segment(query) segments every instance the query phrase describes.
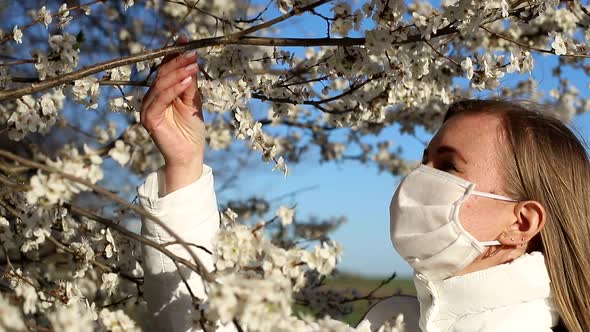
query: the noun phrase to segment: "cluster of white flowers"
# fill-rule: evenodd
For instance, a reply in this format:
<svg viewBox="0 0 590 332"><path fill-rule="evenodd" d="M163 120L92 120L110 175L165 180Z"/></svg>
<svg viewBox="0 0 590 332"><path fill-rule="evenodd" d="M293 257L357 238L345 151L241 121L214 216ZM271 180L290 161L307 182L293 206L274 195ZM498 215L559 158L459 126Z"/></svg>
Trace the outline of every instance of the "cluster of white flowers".
<svg viewBox="0 0 590 332"><path fill-rule="evenodd" d="M129 332L142 331L136 324L124 311L120 309L113 311L111 311L105 308L106 309L102 309L99 315L100 321L104 328L106 332L117 332L122 331Z"/></svg>
<svg viewBox="0 0 590 332"><path fill-rule="evenodd" d="M16 332L27 331L19 309L19 308L15 306L0 292L0 330L5 331L14 331Z"/></svg>
<svg viewBox="0 0 590 332"><path fill-rule="evenodd" d="M73 258L69 261L45 256L41 263L42 269L37 272L38 266L28 265L21 269L8 269L4 275L14 292L8 296L18 298L22 311L26 315L34 314L45 315L53 329L60 331L97 331L95 322L100 321L101 331L138 331L136 324L120 309L109 310L103 309L99 315L96 311L96 301L101 298L128 296L130 288L120 281L120 276L115 273L105 273L97 276L96 270L90 267L99 256L104 256L112 263L121 261L120 271L127 275L138 278L144 276L138 264L137 254L129 243L114 238L109 229L98 228L96 224L88 219L84 222L69 223L71 227L78 227L78 234L87 233L91 238L71 242L65 246L69 252L60 254ZM0 235L7 235L6 231L14 228L16 232L11 240L2 243L5 250L20 250L22 254L35 259L39 254L48 255L32 249L40 247L47 236L58 236L53 228L66 225L65 219L70 218L65 209L57 209L33 208L23 205L23 216L31 215L20 221L0 219ZM11 305L2 305L0 321L0 331L3 327L9 331L21 331L23 321L19 310L15 311ZM125 266L128 261L133 261L135 272ZM24 243L19 249L8 245L12 243ZM3 294L0 293L0 303L4 302ZM53 264L61 261L61 267ZM55 279L62 277L70 280ZM105 293L98 296L99 291Z"/></svg>
<svg viewBox="0 0 590 332"><path fill-rule="evenodd" d="M73 18L74 17L70 16L70 11L68 10L67 3L63 3L59 8L57 12L57 16L59 20L58 27L58 28L63 29L70 23Z"/></svg>
<svg viewBox="0 0 590 332"><path fill-rule="evenodd" d="M44 53L38 50L34 52L35 64L40 81L50 77L52 77L73 71L77 67L79 60L79 50L76 45L77 41L76 36L66 33L58 35L51 35L48 40L49 48L49 53Z"/></svg>
<svg viewBox="0 0 590 332"><path fill-rule="evenodd" d="M256 278L245 278L236 274L232 274L219 279L219 284L214 285L209 294L208 302L210 306L209 316L212 321L218 320L226 324L230 323L235 319L239 319L247 330L269 331L276 330L286 330L288 326L284 318L290 316L292 311L291 294L291 283L285 278L279 275L264 279Z"/></svg>
<svg viewBox="0 0 590 332"><path fill-rule="evenodd" d="M311 250L294 246L283 248L266 238L268 223L262 222L249 226L239 223L237 214L229 209L222 214L223 226L214 241L213 255L216 268L216 282L210 285L206 304L203 308L209 321L218 321L225 324L238 323L244 330L255 331L369 331L366 326L356 329L324 315L340 316L351 311L351 304L355 296L320 287L322 278L333 273L342 251L341 246L332 241L322 241ZM279 218L288 220L282 227L296 227L291 222L295 210L280 206L276 213ZM301 315L293 311L293 304L297 302L306 304L311 313L324 318L316 321L312 316ZM401 319L395 329L385 329L382 331L401 331Z"/></svg>
<svg viewBox="0 0 590 332"><path fill-rule="evenodd" d="M551 44L552 49L554 50L556 55L562 55L567 54L567 47L563 37L559 34L556 34L554 40Z"/></svg>
<svg viewBox="0 0 590 332"><path fill-rule="evenodd" d="M331 31L338 34L342 36L347 36L350 30L354 29L356 31L360 30L360 25L364 16L362 10L357 9L353 14L350 5L346 2L336 2L332 8L332 10L334 13L334 20L331 25Z"/></svg>
<svg viewBox="0 0 590 332"><path fill-rule="evenodd" d="M129 146L129 161L127 165L131 170L140 174L156 170L158 166L163 163L163 157L156 149L149 134L139 123L135 123L127 128L122 137L123 142L125 142L125 151Z"/></svg>
<svg viewBox="0 0 590 332"><path fill-rule="evenodd" d="M100 288L106 292L108 296L109 296L114 293L119 283L119 275L114 273L104 273L106 274L102 274L102 283Z"/></svg>
<svg viewBox="0 0 590 332"><path fill-rule="evenodd" d="M28 193L27 197L30 204L40 204L51 205L71 200L74 195L89 188L79 183L68 180L56 173L47 173L39 171L30 180L31 189ZM83 150L83 155L75 146L66 146L61 152L61 156L54 161L48 158L40 156L49 166L90 182L95 183L103 178L102 162L103 158L85 144Z"/></svg>
<svg viewBox="0 0 590 332"><path fill-rule="evenodd" d="M313 252L305 251L303 252L302 261L306 263L310 268L315 270L322 275L328 275L332 273L336 266L337 260L341 255L342 249L340 245L336 242L328 243L324 241L321 245L316 247Z"/></svg>
<svg viewBox="0 0 590 332"><path fill-rule="evenodd" d="M100 93L98 80L93 76L88 76L80 80L76 80L73 85L70 89L70 93L72 97L72 99L81 104L86 106L86 108L97 109L98 107L98 103L99 93Z"/></svg>
<svg viewBox="0 0 590 332"><path fill-rule="evenodd" d="M93 323L94 320L91 312L81 307L71 306L59 306L56 310L48 314L48 318L54 330L64 332L94 332Z"/></svg>
<svg viewBox="0 0 590 332"><path fill-rule="evenodd" d="M262 151L263 160L268 161L273 160L275 163L273 170L277 169L281 171L286 175L288 174L288 168L282 156L278 156L278 150L277 146L273 144L272 140L262 131L262 124L259 122L254 122L251 115L248 111L238 108L234 112L234 117L237 123L237 137L240 139L249 139L252 149Z"/></svg>
<svg viewBox="0 0 590 332"><path fill-rule="evenodd" d="M20 140L30 133L34 133L47 134L57 120L58 112L63 106L65 97L61 89L55 89L48 93L44 93L41 97L36 99L29 95L24 96L16 101L15 106L13 111L5 121L9 128L8 133L11 140ZM9 115L4 112L4 116Z"/></svg>
<svg viewBox="0 0 590 332"><path fill-rule="evenodd" d="M74 277L76 278L83 277L86 272L91 266L92 262L90 261L94 260L95 254L90 244L86 239L82 239L81 242L74 242L70 244L70 247L73 251L74 261L76 264L76 268L74 272Z"/></svg>

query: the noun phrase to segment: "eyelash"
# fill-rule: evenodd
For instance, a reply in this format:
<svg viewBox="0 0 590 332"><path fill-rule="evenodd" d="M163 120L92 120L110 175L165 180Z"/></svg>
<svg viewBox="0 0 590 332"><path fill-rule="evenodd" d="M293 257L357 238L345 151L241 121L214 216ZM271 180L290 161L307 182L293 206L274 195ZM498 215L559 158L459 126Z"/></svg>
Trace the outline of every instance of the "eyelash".
<svg viewBox="0 0 590 332"><path fill-rule="evenodd" d="M457 171L457 169L453 163L449 161L445 161L438 167L436 167L440 170L448 172L449 171Z"/></svg>
<svg viewBox="0 0 590 332"><path fill-rule="evenodd" d="M438 169L442 171L449 172L451 171L458 172L458 170L455 166L453 162L449 160L445 160L438 165L436 165L437 163L435 162L434 168ZM426 152L424 152L422 160L422 164L427 164L428 160Z"/></svg>

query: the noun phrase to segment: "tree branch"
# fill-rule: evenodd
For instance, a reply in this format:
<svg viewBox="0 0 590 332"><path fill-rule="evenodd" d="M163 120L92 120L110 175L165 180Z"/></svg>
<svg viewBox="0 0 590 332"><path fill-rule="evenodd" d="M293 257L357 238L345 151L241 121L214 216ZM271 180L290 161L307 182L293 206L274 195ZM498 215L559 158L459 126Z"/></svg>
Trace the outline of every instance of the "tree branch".
<svg viewBox="0 0 590 332"><path fill-rule="evenodd" d="M47 165L42 164L14 154L5 150L0 149L0 156L13 160L23 165L46 171L46 172L58 174L68 180L79 183L108 198L122 205L127 207L139 215L144 217L153 221L161 227L171 236L178 240L191 256L191 257L195 262L195 264L186 265L195 268L195 272L202 276L207 282L212 282L213 278L195 254L176 232L158 218L149 213L140 207L129 203L124 199L112 193L108 190L100 186L94 184L88 181L64 172L60 170Z"/></svg>
<svg viewBox="0 0 590 332"><path fill-rule="evenodd" d="M512 39L499 33L497 33L482 25L481 28L492 35L496 37L517 45L524 48L543 53L551 54L556 55L555 51L551 49L545 49L533 46L527 45L524 43L514 39ZM559 56L565 57L584 58L590 58L590 55L582 54L563 54Z"/></svg>
<svg viewBox="0 0 590 332"><path fill-rule="evenodd" d="M236 44L266 46L337 46L364 45L365 38L348 38L334 39L330 38L308 39L287 38L282 39L259 37L244 37L247 35L266 28L321 5L331 0L321 0L303 7L294 7L290 12L269 21L238 32L223 36L203 39L184 44L165 47L155 50L151 50L103 62L62 75L48 79L38 83L34 83L29 86L0 92L0 101L4 101L16 99L26 95L45 90L107 70L168 55L181 53L191 50L210 46Z"/></svg>

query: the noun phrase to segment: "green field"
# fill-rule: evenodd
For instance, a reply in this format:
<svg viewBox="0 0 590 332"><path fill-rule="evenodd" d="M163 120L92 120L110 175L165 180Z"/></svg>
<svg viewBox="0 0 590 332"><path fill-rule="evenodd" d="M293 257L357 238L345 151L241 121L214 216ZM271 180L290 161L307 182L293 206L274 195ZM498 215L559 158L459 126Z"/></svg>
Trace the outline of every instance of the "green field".
<svg viewBox="0 0 590 332"><path fill-rule="evenodd" d="M326 287L338 290L356 289L361 296L367 295L381 283L383 279L363 277L346 274L341 274L326 281ZM410 295L415 295L415 289L411 278L400 278L394 279L374 293L375 296L389 296L397 294ZM369 301L363 300L355 302L353 313L339 319L350 324L357 324L367 311L370 306Z"/></svg>

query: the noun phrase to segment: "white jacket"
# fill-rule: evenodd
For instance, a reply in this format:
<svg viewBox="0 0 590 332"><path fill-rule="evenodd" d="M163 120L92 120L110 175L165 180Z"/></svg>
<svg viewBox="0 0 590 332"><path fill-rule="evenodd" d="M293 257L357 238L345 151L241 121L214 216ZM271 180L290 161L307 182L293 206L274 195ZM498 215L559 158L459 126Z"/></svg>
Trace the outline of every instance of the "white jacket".
<svg viewBox="0 0 590 332"><path fill-rule="evenodd" d="M551 327L557 325L558 315L551 299L548 275L543 256L539 251L521 257L512 262L469 274L436 282L427 281L420 275L415 276L414 281L417 292L417 299L413 297L395 296L378 303L370 309L359 326L374 330L378 329L382 323L400 314L404 314L405 332L434 332L551 331ZM158 194L164 187L162 169L149 175L144 184L138 188L139 202L144 209L156 216L183 237L184 241L210 249L212 241L219 227L219 216L214 189L214 182L211 168L205 165L201 178L193 183L160 198ZM144 296L148 303L151 320L143 324L145 331L166 331L173 332L196 331L191 328L192 309L190 296L172 261L162 253L150 247L143 246L144 266ZM160 244L175 240L151 220L142 219L142 235ZM202 281L198 275L181 269L196 297L202 298L205 294ZM194 249L195 253L208 269L213 270L212 256L199 249ZM190 256L183 247L174 244L166 247L177 255L190 260ZM236 332L234 325L220 326L219 332Z"/></svg>

